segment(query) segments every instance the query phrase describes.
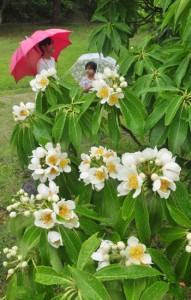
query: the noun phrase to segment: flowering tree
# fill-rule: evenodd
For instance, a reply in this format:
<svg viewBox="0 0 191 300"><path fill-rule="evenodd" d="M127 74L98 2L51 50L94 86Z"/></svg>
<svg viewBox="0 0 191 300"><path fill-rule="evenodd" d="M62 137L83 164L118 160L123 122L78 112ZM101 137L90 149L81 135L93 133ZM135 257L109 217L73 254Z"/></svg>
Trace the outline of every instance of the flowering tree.
<svg viewBox="0 0 191 300"><path fill-rule="evenodd" d="M10 219L10 229L17 238L17 245L4 249L5 259L3 265L8 268L7 277L9 284L4 299L50 299L55 300L68 299L104 299L164 299L168 297L178 299L188 299L191 276L190 264L191 260L191 204L189 192L190 171L189 173L190 110L188 76L189 55L184 45L189 36L188 22L190 14L189 2L177 0L171 5L166 5L161 1L154 1L164 12L163 28L172 22L178 37L158 45L151 38L141 45L142 49L130 49L127 56L119 58L119 71L113 71L107 68L101 74L97 73L91 92L84 94L79 86L59 80L55 75L55 70L44 71L30 83L35 94L35 103L21 103L13 108L13 113L16 123L11 140L12 149L17 151L21 164L28 167L36 184L36 191L32 196L21 189L13 198L7 209ZM124 133L133 138L137 145L137 151L133 152L127 146L124 152L120 146L121 137ZM116 1L97 1L108 6L100 5L99 13L108 15ZM117 45L117 35L111 35L105 30L105 37ZM109 148L103 145L103 134L112 140ZM120 22L122 11L116 11L115 23ZM125 24L117 27L128 34ZM91 40L98 35L94 31ZM132 74L132 80L128 80L128 74ZM123 34L120 41L123 45Z"/></svg>

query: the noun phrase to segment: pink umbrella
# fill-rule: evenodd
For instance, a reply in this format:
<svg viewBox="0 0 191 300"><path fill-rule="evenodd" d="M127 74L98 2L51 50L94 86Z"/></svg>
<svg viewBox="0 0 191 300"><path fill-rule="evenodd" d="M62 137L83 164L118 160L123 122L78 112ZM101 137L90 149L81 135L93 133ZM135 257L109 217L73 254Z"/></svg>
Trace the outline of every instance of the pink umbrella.
<svg viewBox="0 0 191 300"><path fill-rule="evenodd" d="M36 75L37 73L36 65L38 61L41 56L41 52L38 47L38 43L48 37L51 37L54 42L55 50L52 54L56 61L59 55L62 50L71 44L69 39L69 35L71 31L60 29L49 29L47 30L40 30L36 31L29 37L28 37L20 43L20 47L16 50L12 57L10 67L10 74L14 76L16 82L22 78L26 76Z"/></svg>

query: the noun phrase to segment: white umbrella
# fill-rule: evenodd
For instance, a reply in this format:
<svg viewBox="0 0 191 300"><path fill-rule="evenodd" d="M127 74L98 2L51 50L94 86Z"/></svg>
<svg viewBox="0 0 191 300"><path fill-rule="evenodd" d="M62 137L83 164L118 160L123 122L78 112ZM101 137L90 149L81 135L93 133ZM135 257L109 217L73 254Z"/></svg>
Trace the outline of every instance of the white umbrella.
<svg viewBox="0 0 191 300"><path fill-rule="evenodd" d="M97 65L97 72L103 72L105 67L109 67L112 70L116 69L116 60L111 57L107 56L108 57L104 57L102 53L101 54L97 53L88 53L80 56L76 62L74 63L70 69L70 71L72 75L76 81L80 82L83 76L85 76L85 67L86 63L90 61L94 61Z"/></svg>

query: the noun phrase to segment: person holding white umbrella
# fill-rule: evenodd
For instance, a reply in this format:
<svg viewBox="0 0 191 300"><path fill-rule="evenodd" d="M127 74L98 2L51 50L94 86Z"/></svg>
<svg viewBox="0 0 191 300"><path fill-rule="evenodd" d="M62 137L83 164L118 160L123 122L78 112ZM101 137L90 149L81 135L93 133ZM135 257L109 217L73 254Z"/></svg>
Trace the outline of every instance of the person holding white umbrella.
<svg viewBox="0 0 191 300"><path fill-rule="evenodd" d="M85 66L85 70L86 76L83 77L80 82L80 86L83 87L83 91L84 93L88 93L92 87L92 83L94 79L94 76L96 72L97 68L97 64L93 61L88 61L90 62L87 62Z"/></svg>

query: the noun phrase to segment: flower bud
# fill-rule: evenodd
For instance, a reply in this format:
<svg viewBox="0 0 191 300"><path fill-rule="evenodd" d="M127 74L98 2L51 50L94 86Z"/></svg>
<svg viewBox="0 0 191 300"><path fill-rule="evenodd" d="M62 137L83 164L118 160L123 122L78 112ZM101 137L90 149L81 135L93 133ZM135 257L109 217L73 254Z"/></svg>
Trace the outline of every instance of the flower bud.
<svg viewBox="0 0 191 300"><path fill-rule="evenodd" d="M191 238L191 232L189 232L186 236L186 237L190 242Z"/></svg>
<svg viewBox="0 0 191 300"><path fill-rule="evenodd" d="M18 246L13 246L12 249L16 251L18 250Z"/></svg>
<svg viewBox="0 0 191 300"><path fill-rule="evenodd" d="M14 269L9 269L8 272L9 275L13 275L14 273Z"/></svg>
<svg viewBox="0 0 191 300"><path fill-rule="evenodd" d="M155 165L160 166L161 166L162 163L160 159L156 158L158 159L155 159Z"/></svg>
<svg viewBox="0 0 191 300"><path fill-rule="evenodd" d="M126 255L126 251L125 250L121 250L120 252L120 256L125 257Z"/></svg>
<svg viewBox="0 0 191 300"><path fill-rule="evenodd" d="M191 253L191 246L189 245L188 244L185 248L185 250L187 253Z"/></svg>
<svg viewBox="0 0 191 300"><path fill-rule="evenodd" d="M25 218L26 217L30 216L30 211L25 211L24 214Z"/></svg>
<svg viewBox="0 0 191 300"><path fill-rule="evenodd" d="M22 262L21 267L24 268L28 266L28 265L27 261L23 261L25 262Z"/></svg>
<svg viewBox="0 0 191 300"><path fill-rule="evenodd" d="M17 214L15 213L17 212L12 211L14 212L12 212L9 214L10 218L15 218Z"/></svg>
<svg viewBox="0 0 191 300"><path fill-rule="evenodd" d="M121 250L125 249L125 245L124 242L120 241L117 243L117 247Z"/></svg>
<svg viewBox="0 0 191 300"><path fill-rule="evenodd" d="M7 207L7 211L10 212L11 212L11 211L13 208L13 206L11 205Z"/></svg>
<svg viewBox="0 0 191 300"><path fill-rule="evenodd" d="M37 200L42 200L42 195L41 194L37 194L36 197Z"/></svg>
<svg viewBox="0 0 191 300"><path fill-rule="evenodd" d="M155 173L154 172L151 176L151 180L154 181L158 179L158 175Z"/></svg>
<svg viewBox="0 0 191 300"><path fill-rule="evenodd" d="M23 259L22 255L19 255L18 258L19 262L20 261Z"/></svg>
<svg viewBox="0 0 191 300"><path fill-rule="evenodd" d="M4 261L3 263L3 267L7 267L8 263L9 262Z"/></svg>
<svg viewBox="0 0 191 300"><path fill-rule="evenodd" d="M13 256L11 255L13 254L9 253L5 256L9 259Z"/></svg>
<svg viewBox="0 0 191 300"><path fill-rule="evenodd" d="M57 202L59 200L59 196L55 194L53 195L52 196L52 200L53 202Z"/></svg>
<svg viewBox="0 0 191 300"><path fill-rule="evenodd" d="M122 90L119 86L116 90L117 93L121 93L122 91Z"/></svg>
<svg viewBox="0 0 191 300"><path fill-rule="evenodd" d="M143 180L147 177L146 176L144 173L140 173L139 175Z"/></svg>
<svg viewBox="0 0 191 300"><path fill-rule="evenodd" d="M4 248L3 250L4 254L6 254L10 251L9 250L8 248Z"/></svg>

